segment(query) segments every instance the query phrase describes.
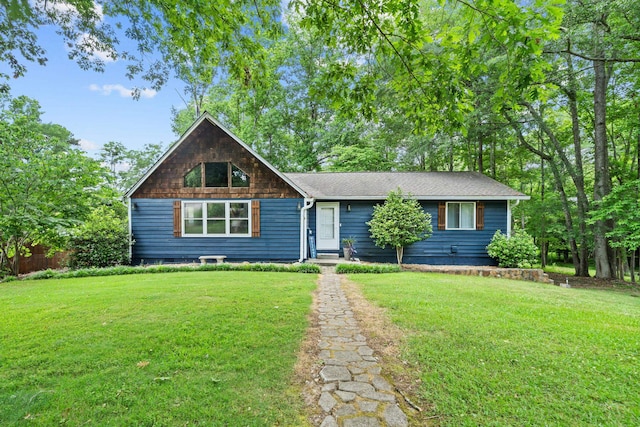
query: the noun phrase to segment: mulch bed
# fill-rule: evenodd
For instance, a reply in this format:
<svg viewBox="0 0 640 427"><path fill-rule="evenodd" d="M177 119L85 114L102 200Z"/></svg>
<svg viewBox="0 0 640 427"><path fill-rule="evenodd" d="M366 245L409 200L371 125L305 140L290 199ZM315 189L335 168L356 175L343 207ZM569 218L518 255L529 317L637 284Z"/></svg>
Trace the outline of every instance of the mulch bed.
<svg viewBox="0 0 640 427"><path fill-rule="evenodd" d="M567 281L572 288L605 289L630 290L636 290L640 291L640 285L622 281L617 279L603 279L592 277L586 277L568 276L564 274L554 273L547 273L550 278L558 285L562 283L567 283Z"/></svg>

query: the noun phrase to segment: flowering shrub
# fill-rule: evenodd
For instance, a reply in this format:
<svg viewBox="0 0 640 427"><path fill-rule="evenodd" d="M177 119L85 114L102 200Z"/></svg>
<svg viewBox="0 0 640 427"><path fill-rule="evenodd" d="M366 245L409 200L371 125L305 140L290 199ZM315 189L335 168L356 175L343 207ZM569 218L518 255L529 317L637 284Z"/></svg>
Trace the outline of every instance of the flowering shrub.
<svg viewBox="0 0 640 427"><path fill-rule="evenodd" d="M494 235L490 243L486 248L489 256L497 261L500 267L513 268L531 268L537 261L539 251L534 242L533 237L523 230L517 230L510 236L503 235L499 229Z"/></svg>

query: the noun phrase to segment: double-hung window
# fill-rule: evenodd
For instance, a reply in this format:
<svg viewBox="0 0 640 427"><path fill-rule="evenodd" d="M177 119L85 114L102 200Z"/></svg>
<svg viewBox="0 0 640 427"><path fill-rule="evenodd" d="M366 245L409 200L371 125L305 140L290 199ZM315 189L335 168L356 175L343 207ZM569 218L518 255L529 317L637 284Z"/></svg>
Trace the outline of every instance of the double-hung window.
<svg viewBox="0 0 640 427"><path fill-rule="evenodd" d="M250 201L215 201L189 201L183 202L183 231L182 236L228 236L251 237L251 222Z"/></svg>
<svg viewBox="0 0 640 427"><path fill-rule="evenodd" d="M451 230L472 230L476 229L476 220L475 216L476 212L476 204L473 202L447 202L446 207L447 211L446 218L447 218L446 229Z"/></svg>

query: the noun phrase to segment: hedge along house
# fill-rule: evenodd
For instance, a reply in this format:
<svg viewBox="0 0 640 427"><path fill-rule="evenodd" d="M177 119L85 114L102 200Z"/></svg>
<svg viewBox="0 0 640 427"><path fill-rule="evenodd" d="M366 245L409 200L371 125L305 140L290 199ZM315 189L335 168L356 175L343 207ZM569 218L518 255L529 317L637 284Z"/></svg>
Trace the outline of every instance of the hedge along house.
<svg viewBox="0 0 640 427"><path fill-rule="evenodd" d="M374 205L382 203L390 191L398 188L417 199L432 216L433 236L427 240L413 244L405 250L404 263L488 265L492 263L485 249L496 230L510 231L512 204L529 197L479 173L463 172L281 173L208 114L204 113L126 194L128 200L131 238L134 242L131 253L132 263L193 262L203 255L224 255L232 262L251 261L305 261L313 253L340 253L341 239L355 236L358 258L369 261L395 262L395 248L379 249L372 243L366 223L371 219Z"/></svg>

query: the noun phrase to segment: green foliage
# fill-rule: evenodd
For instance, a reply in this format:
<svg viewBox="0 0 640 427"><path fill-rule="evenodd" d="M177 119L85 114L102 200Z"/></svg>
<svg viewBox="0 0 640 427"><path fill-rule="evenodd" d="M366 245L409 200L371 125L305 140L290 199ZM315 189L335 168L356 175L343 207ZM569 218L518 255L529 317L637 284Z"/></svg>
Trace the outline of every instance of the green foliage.
<svg viewBox="0 0 640 427"><path fill-rule="evenodd" d="M404 247L416 242L426 239L432 235L431 215L423 210L418 201L409 197L405 198L400 189L389 193L383 205L376 205L371 220L366 223L370 228L371 237L376 245L384 249L388 245L396 249L398 264L402 263L403 251Z"/></svg>
<svg viewBox="0 0 640 427"><path fill-rule="evenodd" d="M47 53L39 43L37 31L41 26L50 25L56 29L69 52L69 57L77 62L81 68L103 71L106 62L102 57L126 62L127 78L139 76L158 91L173 73L188 84L197 86L212 81L217 67L223 67L240 82L260 73L265 38L276 38L282 31L280 13L282 4L277 0L264 0L213 2L187 2L175 0L134 2L119 0L98 3L92 0L68 0L64 2L65 7L56 7L54 2L32 2L24 0L11 0L7 6L5 1L0 9L0 22L8 24L0 26L0 62L9 65L13 78L24 75L28 62L47 63ZM3 69L0 73L0 78L9 77ZM129 39L129 43L120 43L123 37ZM124 50L123 45L131 47Z"/></svg>
<svg viewBox="0 0 640 427"><path fill-rule="evenodd" d="M94 209L83 224L75 229L70 240L69 248L72 252L70 258L70 267L75 269L93 267L105 267L128 264L129 258L129 236L126 210L124 205L117 203L112 206L103 205Z"/></svg>
<svg viewBox="0 0 640 427"><path fill-rule="evenodd" d="M383 153L374 147L368 146L364 147L358 146L343 146L339 145L333 147L329 155L331 159L328 170L337 172L344 171L348 172L355 171L389 171L392 167L392 163L385 159Z"/></svg>
<svg viewBox="0 0 640 427"><path fill-rule="evenodd" d="M508 237L497 230L486 249L490 257L496 260L500 267L511 268L530 268L537 262L538 250L532 237L523 230L516 230L512 235Z"/></svg>
<svg viewBox="0 0 640 427"><path fill-rule="evenodd" d="M244 263L240 264L224 263L222 264L216 264L170 265L130 266L119 266L103 268L83 268L75 270L65 271L60 271L48 270L37 272L26 277L22 280L60 279L68 278L97 277L119 275L144 274L169 273L179 272L202 271L232 271L265 272L279 272L317 274L321 273L320 266L313 264L293 264L289 265L281 264L259 263Z"/></svg>
<svg viewBox="0 0 640 427"><path fill-rule="evenodd" d="M611 239L610 246L623 248L629 251L634 251L640 247L640 180L634 180L625 184L616 186L613 190L598 203L596 210L592 211L589 222L593 223L598 220L604 221L612 219L615 223L615 227L607 232L606 236Z"/></svg>
<svg viewBox="0 0 640 427"><path fill-rule="evenodd" d="M402 270L400 266L395 264L349 264L344 263L336 265L336 273L341 274L366 274L370 273L375 274L392 273L401 272Z"/></svg>
<svg viewBox="0 0 640 427"><path fill-rule="evenodd" d="M97 161L91 159L76 147L69 144L70 133L67 133L63 142L50 134L51 129L45 129L50 135L43 134L39 104L35 101L26 97L11 98L0 94L0 268L7 268L17 275L20 256L24 254L25 246L30 243L38 243L48 246L59 247L71 228L79 223L88 213L98 194L104 171Z"/></svg>

